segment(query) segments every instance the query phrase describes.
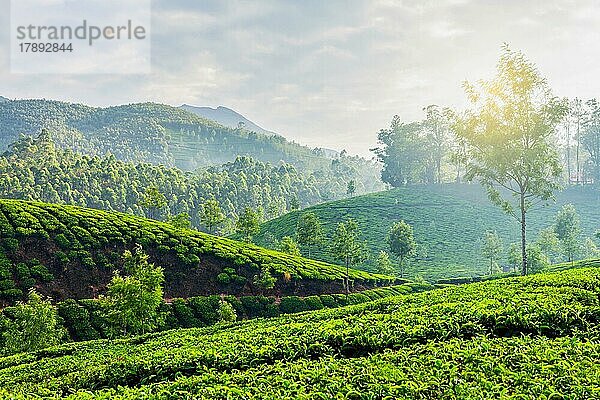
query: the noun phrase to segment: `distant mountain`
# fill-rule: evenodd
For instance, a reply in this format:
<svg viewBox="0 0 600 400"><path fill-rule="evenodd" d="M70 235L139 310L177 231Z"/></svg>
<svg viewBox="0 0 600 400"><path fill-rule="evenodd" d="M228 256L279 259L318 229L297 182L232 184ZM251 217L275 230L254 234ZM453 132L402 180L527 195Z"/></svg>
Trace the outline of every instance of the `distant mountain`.
<svg viewBox="0 0 600 400"><path fill-rule="evenodd" d="M42 129L47 129L58 147L71 149L78 153L92 155L112 154L118 160L175 166L188 171L211 166L218 166L235 160L237 156L248 156L272 165L280 166L282 161L294 165L301 173L322 171L325 177L331 170L347 181L355 179L360 193L382 190L384 186L379 179L379 167L374 163L358 157L342 156L332 160L329 154L291 142L279 135L254 132L248 128L228 127L181 108L155 103L140 103L101 108L50 100L33 100L0 101L0 154L22 135L37 136ZM345 191L345 187L331 188L332 194Z"/></svg>
<svg viewBox="0 0 600 400"><path fill-rule="evenodd" d="M184 104L178 108L180 108L193 113L199 116L216 122L224 126L231 128L238 128L240 123L242 123L244 128L248 130L269 135L277 135L273 132L266 130L235 111L226 107L220 106L216 108L206 107L200 107Z"/></svg>
<svg viewBox="0 0 600 400"><path fill-rule="evenodd" d="M0 96L0 102L5 102L9 101L9 99L2 96Z"/></svg>

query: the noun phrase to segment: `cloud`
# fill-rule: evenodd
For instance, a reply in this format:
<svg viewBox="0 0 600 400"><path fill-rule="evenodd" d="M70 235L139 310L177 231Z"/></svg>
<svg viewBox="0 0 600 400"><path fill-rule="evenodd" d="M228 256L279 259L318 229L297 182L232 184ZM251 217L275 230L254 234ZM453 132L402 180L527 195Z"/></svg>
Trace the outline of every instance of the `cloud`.
<svg viewBox="0 0 600 400"><path fill-rule="evenodd" d="M360 0L266 0L258 2L227 0L154 0L153 5L152 32L152 73L143 75L121 76L17 76L7 73L7 59L0 60L0 85L6 97L46 97L102 105L152 100L172 104L224 105L235 109L266 128L283 134L302 143L338 148L343 148L366 155L375 142L377 130L388 125L394 113L406 120L421 118L423 106L434 104L462 107L466 100L460 83L488 77L493 73L501 44L507 41L513 48L523 50L539 67L559 95L590 97L600 92L600 80L595 72L600 56L595 49L600 40L600 4L592 0L566 0L525 2L513 0L470 1L466 0L427 0L423 1L381 0L364 1ZM8 36L6 12L0 15L0 50L5 49ZM8 0L0 0L3 11L8 4Z"/></svg>

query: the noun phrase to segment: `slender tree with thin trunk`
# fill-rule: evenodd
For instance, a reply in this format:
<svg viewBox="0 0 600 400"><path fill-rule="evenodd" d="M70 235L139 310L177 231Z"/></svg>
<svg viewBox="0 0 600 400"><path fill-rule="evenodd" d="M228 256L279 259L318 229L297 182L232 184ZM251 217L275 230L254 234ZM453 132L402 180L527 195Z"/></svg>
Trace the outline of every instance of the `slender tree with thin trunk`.
<svg viewBox="0 0 600 400"><path fill-rule="evenodd" d="M554 191L559 188L558 181L562 170L555 140L555 129L567 112L566 102L553 96L545 80L534 65L519 52L514 52L505 44L497 68L497 75L490 81L481 83L476 87L465 82L465 89L472 108L456 118L454 129L458 141L466 145L465 161L467 165L466 179L479 181L486 189L492 202L517 220L521 227L521 252L522 256L521 273L527 274L526 232L527 214L535 205L552 200Z"/></svg>

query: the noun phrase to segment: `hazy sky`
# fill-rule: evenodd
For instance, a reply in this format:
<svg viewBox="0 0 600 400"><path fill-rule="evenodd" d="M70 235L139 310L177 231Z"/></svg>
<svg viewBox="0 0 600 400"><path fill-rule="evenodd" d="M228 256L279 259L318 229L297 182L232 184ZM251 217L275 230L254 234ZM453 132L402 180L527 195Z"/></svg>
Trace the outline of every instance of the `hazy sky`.
<svg viewBox="0 0 600 400"><path fill-rule="evenodd" d="M234 109L265 128L305 144L324 146L369 155L368 148L375 144L377 130L387 126L394 113L406 120L420 119L424 105L432 104L459 107L465 104L461 81L487 78L492 74L503 41L522 51L541 69L558 96L600 97L600 1L538 1L478 0L416 1L372 0L358 1L308 0L288 1L162 0L153 2L152 35L152 73L147 75L13 75L9 73L8 50L9 0L0 0L2 39L0 43L0 95L11 98L49 98L104 106L131 102L152 101L178 105L184 103L207 106L223 105Z"/></svg>

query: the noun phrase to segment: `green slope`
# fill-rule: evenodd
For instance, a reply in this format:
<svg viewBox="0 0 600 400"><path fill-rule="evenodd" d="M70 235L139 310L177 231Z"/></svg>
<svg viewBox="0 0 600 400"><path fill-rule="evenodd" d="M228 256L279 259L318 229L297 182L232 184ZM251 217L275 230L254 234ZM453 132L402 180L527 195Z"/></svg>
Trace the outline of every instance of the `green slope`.
<svg viewBox="0 0 600 400"><path fill-rule="evenodd" d="M92 399L255 398L263 399L282 398L383 398L432 399L597 398L600 388L599 344L596 336L599 315L600 268L588 268L471 284L411 295L389 298L354 306L204 328L179 330L116 341L94 341L66 345L0 359L0 393L17 399L32 397Z"/></svg>
<svg viewBox="0 0 600 400"><path fill-rule="evenodd" d="M278 135L266 135L242 129L228 128L182 109L162 104L148 103L132 104L101 108L49 100L13 100L0 103L0 152L4 151L22 135L36 135L44 128L49 129L60 146L82 154L103 155L110 153L120 160L136 162L145 162L175 166L184 170L193 170L200 167L223 164L232 161L238 156L250 156L264 162L277 164L281 161L290 162L303 171L319 171L325 169L334 169L331 159L308 147L291 142ZM356 179L360 189L369 192L382 189L383 185L378 176L378 168L375 163L356 157L342 157L337 173L349 173L349 179Z"/></svg>
<svg viewBox="0 0 600 400"><path fill-rule="evenodd" d="M337 266L293 256L190 230L178 230L167 224L130 215L69 206L14 200L0 200L0 304L20 299L25 291L32 286L58 300L66 298L90 298L102 292L114 269L120 267L122 251L141 243L153 262L165 268L166 285L165 292L168 297L228 293L236 295L247 294L268 294L272 295L313 294L343 291L344 268ZM351 277L355 290L390 281L386 277L373 275L362 271L351 271ZM278 280L274 289L263 291L252 283L254 276L264 267ZM230 275L230 283L222 284L216 277L223 272Z"/></svg>
<svg viewBox="0 0 600 400"><path fill-rule="evenodd" d="M278 239L286 235L294 235L298 217L304 212L315 212L319 217L330 235L337 223L351 216L357 221L369 246L372 255L376 256L378 250L386 250L385 237L391 225L402 218L414 226L416 241L427 249L426 254L414 261L407 269L409 277L420 275L427 279L435 279L486 274L486 263L480 255L481 238L486 230L496 230L502 236L506 249L511 242L519 242L520 225L491 204L482 189L477 185L446 184L439 186L412 186L321 204L288 214L263 224L256 243L268 246L271 235ZM599 192L590 188L571 187L557 194L557 200L554 204L530 211L528 233L532 240L541 229L553 224L555 214L561 206L567 203L573 203L580 214L584 236L591 236L600 226L600 201ZM325 247L314 252L315 258L332 261ZM360 267L369 270L372 265L366 264Z"/></svg>

